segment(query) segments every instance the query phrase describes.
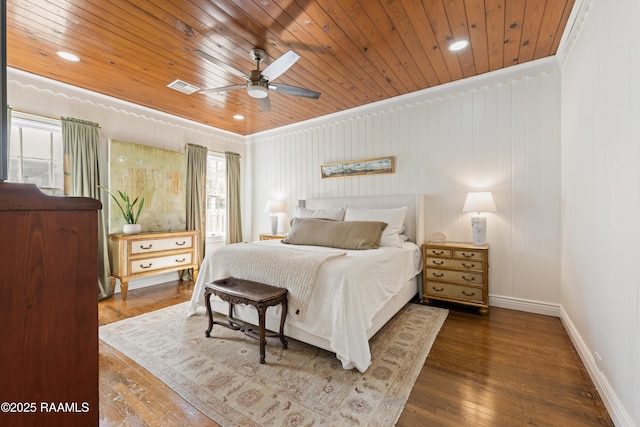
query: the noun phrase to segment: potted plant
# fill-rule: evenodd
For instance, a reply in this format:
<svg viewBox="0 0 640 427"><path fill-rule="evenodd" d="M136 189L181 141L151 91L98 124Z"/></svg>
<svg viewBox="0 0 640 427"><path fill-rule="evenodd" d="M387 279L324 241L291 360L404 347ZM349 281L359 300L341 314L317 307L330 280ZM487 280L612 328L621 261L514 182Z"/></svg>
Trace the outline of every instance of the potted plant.
<svg viewBox="0 0 640 427"><path fill-rule="evenodd" d="M123 227L123 233L128 234L134 234L141 231L141 226L138 222L139 217L144 204L144 197L140 198L136 197L132 202L127 193L118 190L120 200L110 191L104 187L100 187L109 193L119 208L125 220L125 224ZM135 208L137 203L137 209Z"/></svg>

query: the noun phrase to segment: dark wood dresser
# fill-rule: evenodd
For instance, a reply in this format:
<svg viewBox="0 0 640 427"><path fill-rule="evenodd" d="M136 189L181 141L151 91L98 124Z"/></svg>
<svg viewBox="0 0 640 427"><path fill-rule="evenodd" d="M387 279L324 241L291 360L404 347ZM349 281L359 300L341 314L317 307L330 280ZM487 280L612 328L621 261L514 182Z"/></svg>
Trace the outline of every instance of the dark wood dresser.
<svg viewBox="0 0 640 427"><path fill-rule="evenodd" d="M98 318L97 314L98 212L102 204L96 199L75 197L53 197L42 194L34 185L24 184L0 183L0 367L3 371L0 375L0 426L97 426L99 419L98 386Z"/></svg>

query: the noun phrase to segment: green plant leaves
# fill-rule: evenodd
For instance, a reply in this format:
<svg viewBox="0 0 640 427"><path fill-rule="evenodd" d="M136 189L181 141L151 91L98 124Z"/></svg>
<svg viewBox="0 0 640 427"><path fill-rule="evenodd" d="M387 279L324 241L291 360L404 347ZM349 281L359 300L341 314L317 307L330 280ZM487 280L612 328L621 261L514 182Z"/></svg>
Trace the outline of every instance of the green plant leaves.
<svg viewBox="0 0 640 427"><path fill-rule="evenodd" d="M105 188L101 186L98 187L102 189L109 193L119 208L122 213L126 223L129 224L137 224L141 211L144 205L144 197L141 198L137 197L131 202L129 196L125 193L119 190L118 191L122 204L120 202L116 196L112 192ZM135 211L135 207L139 200L139 203Z"/></svg>

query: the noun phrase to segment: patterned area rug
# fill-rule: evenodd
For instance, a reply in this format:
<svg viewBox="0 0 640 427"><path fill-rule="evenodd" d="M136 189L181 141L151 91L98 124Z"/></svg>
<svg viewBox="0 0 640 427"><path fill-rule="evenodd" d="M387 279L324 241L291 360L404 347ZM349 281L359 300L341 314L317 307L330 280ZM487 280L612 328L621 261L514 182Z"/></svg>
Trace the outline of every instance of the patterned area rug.
<svg viewBox="0 0 640 427"><path fill-rule="evenodd" d="M240 332L214 325L210 338L206 338L204 332L208 325L206 315L186 317L188 302L100 327L99 337L141 365L183 397L188 402L216 422L225 426L390 426L396 422L432 345L447 315L447 310L415 304L408 304L370 340L373 363L365 373L355 370L344 370L334 354L289 338L288 350L283 349L278 338L268 338L266 349L266 364L260 366L258 341L245 336Z"/></svg>

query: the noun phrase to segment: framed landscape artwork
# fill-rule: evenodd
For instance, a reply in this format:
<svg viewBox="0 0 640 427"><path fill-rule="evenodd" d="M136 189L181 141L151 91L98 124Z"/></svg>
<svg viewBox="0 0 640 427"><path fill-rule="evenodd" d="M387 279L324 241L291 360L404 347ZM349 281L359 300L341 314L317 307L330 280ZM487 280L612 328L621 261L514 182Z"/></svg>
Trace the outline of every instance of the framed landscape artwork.
<svg viewBox="0 0 640 427"><path fill-rule="evenodd" d="M348 177L353 176L394 173L394 156L387 157L373 158L361 160L342 162L330 163L321 165L321 175L323 179L325 178Z"/></svg>

